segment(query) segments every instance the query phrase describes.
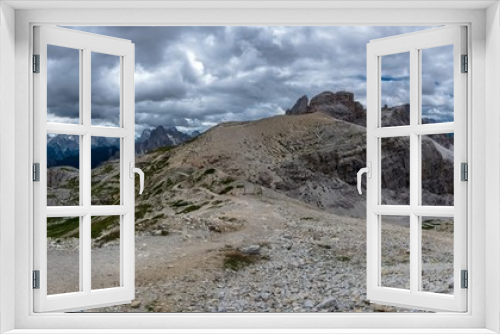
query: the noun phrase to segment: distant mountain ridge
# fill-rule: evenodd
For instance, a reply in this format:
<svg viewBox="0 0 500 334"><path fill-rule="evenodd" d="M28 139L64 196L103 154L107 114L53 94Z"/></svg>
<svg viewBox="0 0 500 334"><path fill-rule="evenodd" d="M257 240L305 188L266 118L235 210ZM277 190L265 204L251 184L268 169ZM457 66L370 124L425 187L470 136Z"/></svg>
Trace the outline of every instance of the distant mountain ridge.
<svg viewBox="0 0 500 334"><path fill-rule="evenodd" d="M171 146L176 146L192 138L193 135L188 134L180 131L175 127L164 128L163 126L159 126L152 130L145 130L141 135L136 141L135 149L137 154L143 154L151 151L156 149L160 147ZM195 132L193 136L197 135L199 133Z"/></svg>
<svg viewBox="0 0 500 334"><path fill-rule="evenodd" d="M68 166L79 168L79 136L58 134L54 136L47 136L47 167ZM198 135L200 132L194 132L190 134L185 133L178 130L174 127L165 128L161 125L156 128L151 130L145 130L136 141L136 154L140 155L154 150L160 147L171 146L176 146ZM120 148L120 142L118 138L98 137L92 137L91 148L91 168L95 168L107 160L118 157Z"/></svg>

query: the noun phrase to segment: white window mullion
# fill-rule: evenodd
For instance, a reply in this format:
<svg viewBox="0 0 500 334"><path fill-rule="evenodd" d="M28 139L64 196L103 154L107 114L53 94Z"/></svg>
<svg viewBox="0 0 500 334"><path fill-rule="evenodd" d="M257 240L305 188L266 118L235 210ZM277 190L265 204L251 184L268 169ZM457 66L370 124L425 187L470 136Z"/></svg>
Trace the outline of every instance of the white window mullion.
<svg viewBox="0 0 500 334"><path fill-rule="evenodd" d="M82 93L81 97L83 101L82 105L83 109L81 118L83 127L86 130L82 137L83 148L82 149L82 159L80 160L81 196L86 213L83 217L83 234L80 239L80 247L82 250L82 263L83 270L79 273L83 282L83 292L90 294L91 288L91 215L90 211L91 201L91 135L89 129L91 125L91 50L87 48L83 50L83 70L81 82L82 82Z"/></svg>
<svg viewBox="0 0 500 334"><path fill-rule="evenodd" d="M121 57L121 76L122 88L120 98L120 106L121 114L120 121L122 128L127 134L122 140L121 180L123 189L127 189L127 191L123 191L121 197L121 203L128 211L126 214L121 216L121 249L120 253L121 265L121 284L127 291L128 296L131 300L135 298L135 249L134 245L135 237L135 198L134 179L135 175L130 171L131 163L135 167L135 115L134 111L135 99L134 73L135 71L135 50L134 45L131 46L132 52L126 54Z"/></svg>
<svg viewBox="0 0 500 334"><path fill-rule="evenodd" d="M88 288L84 282L84 273L86 272L85 263L86 258L85 253L86 251L83 246L84 236L86 233L84 216L79 215L79 291L86 291ZM79 135L79 206L84 207L84 197L83 186L84 182L83 173L83 161L85 161L83 137L84 132L80 133L68 133L71 134ZM83 92L84 88L84 54L82 49L79 52L79 117L80 123L77 127L81 129L83 120L84 110ZM58 134L63 132L54 131L61 125L54 123L47 123L47 128L56 133ZM61 126L62 130L68 126Z"/></svg>
<svg viewBox="0 0 500 334"><path fill-rule="evenodd" d="M395 126L393 127L380 127L373 130L373 134L378 137L380 138L399 137L405 136L409 136L412 130L410 126Z"/></svg>
<svg viewBox="0 0 500 334"><path fill-rule="evenodd" d="M80 280L82 282L83 292L90 294L91 290L91 225L91 217L89 213L82 217L83 225L82 229L83 233L80 237L80 244L82 259L81 263Z"/></svg>
<svg viewBox="0 0 500 334"><path fill-rule="evenodd" d="M367 162L371 162L372 168L372 177L367 179L366 200L367 198L367 236L380 236L380 222L374 209L381 203L376 202L380 196L379 183L380 179L379 166L379 160L380 140L374 133L379 124L379 108L367 114ZM380 243L378 239L367 237L367 289L372 290L376 289L380 281ZM369 47L367 49L367 70L372 72L367 74L367 86L374 87L378 87L378 89L367 90L367 105L379 105L381 91L377 79L377 74L380 68L380 57L372 53Z"/></svg>
<svg viewBox="0 0 500 334"><path fill-rule="evenodd" d="M410 51L410 127L412 130L410 134L410 207L413 208L419 204L419 178L420 172L418 135L414 133L414 128L418 125L420 112L415 112L420 109L419 96L419 74L420 70L419 61L419 50L413 47ZM412 212L410 215L410 289L411 293L416 293L419 289L420 250L418 222L419 218Z"/></svg>

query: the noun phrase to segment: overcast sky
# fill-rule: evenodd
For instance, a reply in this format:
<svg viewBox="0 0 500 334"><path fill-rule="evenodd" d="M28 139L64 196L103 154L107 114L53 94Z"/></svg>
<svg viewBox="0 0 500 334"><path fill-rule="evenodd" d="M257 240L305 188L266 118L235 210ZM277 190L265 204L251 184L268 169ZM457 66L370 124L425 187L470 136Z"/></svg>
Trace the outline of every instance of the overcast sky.
<svg viewBox="0 0 500 334"><path fill-rule="evenodd" d="M258 119L284 113L303 94L310 98L323 91L347 90L355 93L355 99L365 104L366 92L366 45L370 40L429 28L427 27L292 27L72 27L76 29L128 39L135 43L136 57L135 81L136 91L136 122L137 132L159 126L174 126L183 131L204 130L223 121ZM48 102L50 121L78 122L78 52L53 46L49 51ZM450 47L440 50L426 51L423 58L423 112L435 118L451 120L453 107L453 77ZM92 124L111 125L118 123L118 110L119 60L113 56L94 54L92 58ZM408 102L408 56L402 55L382 62L383 102L391 106Z"/></svg>

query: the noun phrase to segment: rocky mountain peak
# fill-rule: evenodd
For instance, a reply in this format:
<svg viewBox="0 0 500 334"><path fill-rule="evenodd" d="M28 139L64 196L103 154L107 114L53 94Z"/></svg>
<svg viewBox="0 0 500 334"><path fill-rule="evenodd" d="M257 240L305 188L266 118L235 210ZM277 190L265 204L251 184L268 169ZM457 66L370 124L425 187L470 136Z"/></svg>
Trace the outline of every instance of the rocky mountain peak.
<svg viewBox="0 0 500 334"><path fill-rule="evenodd" d="M180 144L192 138L190 135L180 131L175 127L170 127L166 128L161 125L151 130L145 130L138 141L136 143L136 153L141 154L154 150L160 147L171 146L175 146Z"/></svg>
<svg viewBox="0 0 500 334"><path fill-rule="evenodd" d="M329 91L325 91L311 98L309 103L306 95L299 98L292 108L286 111L286 115L297 115L318 112L322 112L335 118L353 123L359 125L366 126L366 112L362 104L354 100L354 94L350 92L344 91L333 92Z"/></svg>
<svg viewBox="0 0 500 334"><path fill-rule="evenodd" d="M300 98L297 101L291 109L287 109L286 112L287 115L295 115L308 113L308 99L307 95L305 95Z"/></svg>

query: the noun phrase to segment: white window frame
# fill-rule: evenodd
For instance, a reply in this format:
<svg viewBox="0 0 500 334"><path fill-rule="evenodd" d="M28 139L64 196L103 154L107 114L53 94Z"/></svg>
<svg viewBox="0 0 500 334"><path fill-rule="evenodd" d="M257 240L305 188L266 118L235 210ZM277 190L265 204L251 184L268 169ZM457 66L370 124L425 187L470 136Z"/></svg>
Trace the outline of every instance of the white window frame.
<svg viewBox="0 0 500 334"><path fill-rule="evenodd" d="M288 2L275 1L252 3L244 0L234 4L213 1L195 2L135 2L121 1L122 6L131 6L135 9L119 9L120 3L103 1L53 2L47 1L25 2L9 1L1 3L0 24L1 47L0 52L0 254L1 267L0 276L0 331L16 333L69 333L84 329L86 333L123 332L131 333L158 332L172 333L183 332L210 332L215 333L250 332L373 333L377 332L392 333L433 333L500 333L500 230L498 222L500 218L500 175L499 171L500 155L500 96L500 35L498 1L439 1L418 3L414 1L404 9L390 9L394 2L375 1L367 2L339 1L325 2L297 0ZM468 293L469 307L467 313L405 314L58 314L33 314L33 293L30 287L32 263L32 184L30 180L32 149L32 85L30 71L33 24L73 25L403 25L413 25L426 25L461 24L468 25L470 68L468 97L469 167L469 204L468 217L469 286ZM37 9L14 10L9 5ZM397 7L405 7L402 1L397 1ZM108 6L114 10L94 9Z"/></svg>

